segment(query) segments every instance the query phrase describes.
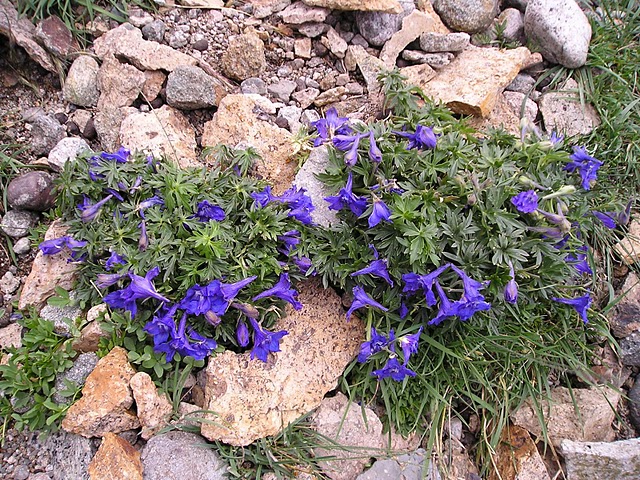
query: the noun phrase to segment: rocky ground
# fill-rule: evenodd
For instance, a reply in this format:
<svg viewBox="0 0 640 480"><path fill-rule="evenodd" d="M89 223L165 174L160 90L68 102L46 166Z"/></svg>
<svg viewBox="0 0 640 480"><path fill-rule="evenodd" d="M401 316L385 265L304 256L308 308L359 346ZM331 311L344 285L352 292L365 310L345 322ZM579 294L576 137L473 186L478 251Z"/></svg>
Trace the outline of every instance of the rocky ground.
<svg viewBox="0 0 640 480"><path fill-rule="evenodd" d="M35 26L12 19L13 10L8 0L0 0L0 143L30 146L19 158L43 166L42 170L25 171L6 192L10 209L3 213L0 255L1 327L13 327L12 304L19 299L21 306L43 302L47 289L30 285L28 277L36 251L27 238L51 204L50 181L64 163L86 149L113 151L120 146L170 155L182 165L202 165L201 148L219 143L253 145L266 160L258 172L282 190L292 183L296 168L294 141L298 129L318 118L331 105L342 114L367 120L383 114L376 74L382 69L397 66L426 93L448 105L456 114L471 115L478 129L497 124L519 135L522 122L547 132L555 130L571 135L589 133L600 121L592 107L582 108L570 81L551 87L540 76L554 63L574 68L585 63L591 30L585 14L598 15L594 5L566 0L551 2L539 0L469 1L461 13L452 1L256 0L223 4L215 0L188 0L201 8L165 6L153 14L132 8L127 25L97 19L91 26L95 40L84 52L54 18ZM35 435L7 429L1 451L0 477L35 480L99 478L101 469L108 471L109 451L137 479L144 464L145 478L156 478L167 465L166 451L183 448L182 462L172 462L173 478L219 478L226 467L214 452L191 445L202 437L179 432L158 436L145 434L158 426L157 409L145 410L145 398L162 403L143 377L136 380L129 364L114 352L111 364L96 367L95 379L121 377L123 391L133 390L127 410L115 412L108 423L129 421L121 437L87 424L72 414L64 432L40 443ZM628 466L638 461L639 442L607 444L615 440L635 439L640 423L637 408L612 390L579 389L576 402L583 408L579 419L566 389L554 388L555 404L547 427L555 447L563 454L567 478L579 480L586 442L608 462L614 449ZM640 311L640 289L630 274L623 289L631 291L612 316L613 331L624 347L621 364L610 352L602 352L601 381L614 383L635 399L640 388L633 378L640 363L637 316ZM509 441L523 446L514 471L509 451L497 452L503 478L562 478L558 457L540 455L531 436L540 433L533 411L524 408L514 416ZM393 459L380 458L369 471L363 472L368 460L349 460L325 466L331 479L417 478L427 455L417 442L393 443L409 452ZM315 416L322 434L336 434L336 419L346 415L348 400L339 396L291 401L307 410L293 410L295 417L321 404ZM476 432L453 423L447 441L448 461L458 478L477 478L466 448ZM384 447L379 419L370 411L371 425L363 425L359 407L349 410L349 430L341 440L367 448ZM278 430L279 426L257 422L229 436L211 427L205 437L243 444ZM349 358L336 358L330 376L337 376ZM18 256L18 266L9 259L7 237ZM321 303L341 310L338 299L325 297ZM231 412L243 392L224 400ZM219 368L240 368L227 358L220 358ZM531 53L523 44L540 44L542 53ZM62 86L57 67L69 68ZM250 381L260 385L260 373L249 372ZM128 410L135 397L137 416ZM81 407L89 411L94 407L88 400ZM132 428L144 427L141 439ZM561 13L550 14L550 3ZM337 311L322 311L327 319ZM608 403L618 407L618 419ZM352 347L343 345L342 356Z"/></svg>

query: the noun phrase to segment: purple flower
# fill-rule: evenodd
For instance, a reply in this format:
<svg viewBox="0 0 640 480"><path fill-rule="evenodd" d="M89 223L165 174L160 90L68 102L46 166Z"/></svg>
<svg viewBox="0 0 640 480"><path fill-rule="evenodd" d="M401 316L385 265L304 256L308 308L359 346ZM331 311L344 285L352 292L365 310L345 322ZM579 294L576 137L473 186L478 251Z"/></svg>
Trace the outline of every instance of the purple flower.
<svg viewBox="0 0 640 480"><path fill-rule="evenodd" d="M110 194L119 201L121 202L125 200L124 199L122 195L121 195L119 191L111 188L105 188L105 191Z"/></svg>
<svg viewBox="0 0 640 480"><path fill-rule="evenodd" d="M352 292L353 290L354 298L352 304L348 310L346 316L347 320L349 320L353 312L358 309L367 306L371 306L379 309L383 311L388 311L388 309L367 295L363 288L359 286L354 286Z"/></svg>
<svg viewBox="0 0 640 480"><path fill-rule="evenodd" d="M189 288L186 293L184 298L179 302L179 308L192 315L208 315L213 318L212 314L218 317L222 317L240 290L257 278L255 275L231 284L225 284L216 279L203 287L197 284Z"/></svg>
<svg viewBox="0 0 640 480"><path fill-rule="evenodd" d="M120 264L124 264L126 263L123 257L116 252L112 251L109 258L107 260L105 265L105 269L108 271L112 270L116 265Z"/></svg>
<svg viewBox="0 0 640 480"><path fill-rule="evenodd" d="M345 163L350 166L354 166L357 162L359 144L361 139L368 135L368 133L362 133L364 134L344 135L336 135L333 139L333 145L339 150L347 152L344 157Z"/></svg>
<svg viewBox="0 0 640 480"><path fill-rule="evenodd" d="M329 203L329 209L336 210L340 210L347 207L358 217L363 214L366 209L367 203L366 198L354 195L352 191L352 174L350 171L348 177L345 187L340 190L336 196L325 197L324 200Z"/></svg>
<svg viewBox="0 0 640 480"><path fill-rule="evenodd" d="M440 301L439 311L433 319L428 322L429 325L438 325L447 318L453 316L457 315L457 310L458 306L457 303L451 302L445 293L438 281L435 281L435 285Z"/></svg>
<svg viewBox="0 0 640 480"><path fill-rule="evenodd" d="M145 221L143 219L138 226L141 230L138 245L140 251L145 251L148 247L149 243L149 239L147 234L146 225Z"/></svg>
<svg viewBox="0 0 640 480"><path fill-rule="evenodd" d="M552 300L572 306L578 313L581 317L584 323L586 324L588 323L587 312L588 308L591 306L592 300L589 292L583 296L570 299L564 298L552 297Z"/></svg>
<svg viewBox="0 0 640 480"><path fill-rule="evenodd" d="M520 193L517 195L511 198L511 203L516 207L518 211L525 213L531 213L537 210L538 206L538 198L537 193L533 190L529 190Z"/></svg>
<svg viewBox="0 0 640 480"><path fill-rule="evenodd" d="M565 166L564 170L571 172L578 170L582 180L582 187L586 190L590 190L591 186L597 180L597 171L604 163L588 155L584 147L573 147L574 153L568 157L573 160Z"/></svg>
<svg viewBox="0 0 640 480"><path fill-rule="evenodd" d="M558 213L556 214L548 212L538 209L537 212L545 217L545 219L559 227L560 231L567 233L571 230L571 224L564 214L560 205L558 203Z"/></svg>
<svg viewBox="0 0 640 480"><path fill-rule="evenodd" d="M236 331L236 337L239 347L245 347L248 345L250 340L249 335L249 331L247 326L245 322L241 320L238 323Z"/></svg>
<svg viewBox="0 0 640 480"><path fill-rule="evenodd" d="M379 199L375 198L373 202L373 209L368 221L369 228L372 228L379 224L382 221L390 221L391 212L387 205L383 201Z"/></svg>
<svg viewBox="0 0 640 480"><path fill-rule="evenodd" d="M249 357L252 359L257 358L266 363L269 352L276 352L280 351L280 340L289 333L284 330L277 332L271 332L264 329L261 326L255 319L249 318L251 324L254 331L254 346Z"/></svg>
<svg viewBox="0 0 640 480"><path fill-rule="evenodd" d="M324 143L336 133L347 133L351 130L348 124L350 119L346 117L339 117L336 109L333 107L326 111L325 118L310 123L311 126L316 128L318 135L314 141L314 146L318 146Z"/></svg>
<svg viewBox="0 0 640 480"><path fill-rule="evenodd" d="M456 272L463 282L463 286L464 290L463 295L468 298L473 298L477 297L482 296L478 291L485 288L488 282L484 283L473 279L467 275L464 271L452 264L451 263L451 268Z"/></svg>
<svg viewBox="0 0 640 480"><path fill-rule="evenodd" d="M159 195L155 195L143 201L138 204L138 210L140 214L141 218L145 218L144 214L144 210L151 207L156 205L160 205L164 206L164 201Z"/></svg>
<svg viewBox="0 0 640 480"><path fill-rule="evenodd" d="M264 291L253 298L254 301L262 298L271 297L276 297L286 301L292 305L297 310L301 310L303 306L296 298L298 294L295 289L291 289L291 285L288 273L281 273L279 279L279 280L275 286L269 289Z"/></svg>
<svg viewBox="0 0 640 480"><path fill-rule="evenodd" d="M259 312L256 307L248 303L244 303L232 302L230 307L236 308L248 317L256 319L259 317Z"/></svg>
<svg viewBox="0 0 640 480"><path fill-rule="evenodd" d="M210 203L206 200L202 200L197 206L197 211L195 215L201 222L206 222L214 220L217 221L223 221L226 217L224 210L220 207L216 205Z"/></svg>
<svg viewBox="0 0 640 480"><path fill-rule="evenodd" d="M603 225L609 229L615 229L616 227L616 223L614 219L612 217L613 212L606 212L592 211L592 214L598 218L602 223Z"/></svg>
<svg viewBox="0 0 640 480"><path fill-rule="evenodd" d="M564 140L564 135L560 134L559 136L555 130L553 130L550 136L549 140L551 144L555 146L556 145L560 143Z"/></svg>
<svg viewBox="0 0 640 480"><path fill-rule="evenodd" d="M96 280L96 285L100 288L106 288L113 285L123 278L129 275L125 274L98 274Z"/></svg>
<svg viewBox="0 0 640 480"><path fill-rule="evenodd" d="M379 164L382 160L382 153L376 143L373 131L369 131L369 140L370 144L369 149L369 158L374 162Z"/></svg>
<svg viewBox="0 0 640 480"><path fill-rule="evenodd" d="M356 276L366 274L370 274L381 278L385 280L389 285L393 287L394 283L390 277L387 268L387 260L375 260L366 267L357 271L352 273L350 276Z"/></svg>
<svg viewBox="0 0 640 480"><path fill-rule="evenodd" d="M406 367L406 364L400 364L396 357L390 357L385 365L382 369L372 371L372 374L380 379L385 378L391 378L396 381L400 381L404 380L406 376L415 377L416 373Z"/></svg>
<svg viewBox="0 0 640 480"><path fill-rule="evenodd" d="M291 230L277 237L277 240L284 245L278 250L282 253L288 257L300 242L300 232L297 230Z"/></svg>
<svg viewBox="0 0 640 480"><path fill-rule="evenodd" d="M429 274L423 275L418 275L412 272L401 276L405 284L403 289L403 293L412 294L421 289L422 289L425 295L426 302L428 306L434 306L436 303L436 299L433 290L434 283L441 273L443 273L451 264L444 264Z"/></svg>
<svg viewBox="0 0 640 480"><path fill-rule="evenodd" d="M306 275L310 273L312 275L316 275L316 271L310 271L313 267L310 258L304 257L295 256L292 260L298 267L302 274Z"/></svg>
<svg viewBox="0 0 640 480"><path fill-rule="evenodd" d="M394 338L393 330L391 330L388 339L383 335L379 334L374 327L371 327L371 340L361 343L360 351L356 360L360 363L364 363L372 356L390 346Z"/></svg>
<svg viewBox="0 0 640 480"><path fill-rule="evenodd" d="M484 297L480 295L480 296L472 298L467 298L463 295L462 299L454 303L456 310L456 314L460 319L461 321L465 321L471 318L477 311L486 311L491 309L491 305L485 301Z"/></svg>
<svg viewBox="0 0 640 480"><path fill-rule="evenodd" d="M78 241L74 239L70 236L64 236L56 239L48 240L41 242L38 247L41 251L43 255L53 255L59 253L66 247L72 250L78 249L83 247L87 245L87 241Z"/></svg>
<svg viewBox="0 0 640 480"><path fill-rule="evenodd" d="M400 319L405 319L409 312L409 310L405 302L403 300L397 312Z"/></svg>
<svg viewBox="0 0 640 480"><path fill-rule="evenodd" d="M121 308L130 311L132 319L137 314L137 300L144 300L150 298L154 298L163 302L169 302L169 300L161 295L156 291L152 281L159 273L159 267L154 267L143 277L130 272L128 274L131 280L130 284L125 288L113 292L104 297L103 301L113 308Z"/></svg>
<svg viewBox="0 0 640 480"><path fill-rule="evenodd" d="M588 248L585 244L577 249L579 253L575 254L571 253L566 256L566 260L571 263L576 270L580 273L591 275L594 274L589 264L587 257Z"/></svg>
<svg viewBox="0 0 640 480"><path fill-rule="evenodd" d="M630 219L630 215L631 207L633 203L633 198L627 204L624 210L616 212L605 212L591 211L606 227L610 229L614 229L618 225L627 225Z"/></svg>
<svg viewBox="0 0 640 480"><path fill-rule="evenodd" d="M312 222L311 213L315 208L310 197L305 192L307 191L303 188L299 189L294 185L278 197L273 198L276 200L287 205L290 210L288 216L294 218L304 224L309 226Z"/></svg>
<svg viewBox="0 0 640 480"><path fill-rule="evenodd" d="M515 280L515 275L513 266L511 262L509 262L510 270L510 279L505 287L504 291L504 295L505 299L508 303L515 304L517 303L518 295L518 286Z"/></svg>
<svg viewBox="0 0 640 480"><path fill-rule="evenodd" d="M84 196L83 201L78 207L81 213L81 221L86 222L93 221L100 211L103 205L110 200L114 195L110 194L103 199L95 204L91 204L87 196Z"/></svg>
<svg viewBox="0 0 640 480"><path fill-rule="evenodd" d="M268 204L278 197L276 197L271 193L271 188L268 184L262 192L256 192L249 194L254 200L257 204L264 208Z"/></svg>
<svg viewBox="0 0 640 480"><path fill-rule="evenodd" d="M416 334L405 335L397 339L397 342L400 346L402 350L405 365L406 365L411 355L417 352L419 340L423 327L421 326Z"/></svg>
<svg viewBox="0 0 640 480"><path fill-rule="evenodd" d="M124 147L120 147L115 153L110 153L104 152L100 153L99 157L104 160L116 161L118 163L126 163L130 155L130 151Z"/></svg>
<svg viewBox="0 0 640 480"><path fill-rule="evenodd" d="M407 150L414 149L424 150L427 149L432 149L436 148L437 142L437 137L433 131L432 128L423 126L418 124L416 127L415 133L399 132L393 132L396 134L409 139Z"/></svg>

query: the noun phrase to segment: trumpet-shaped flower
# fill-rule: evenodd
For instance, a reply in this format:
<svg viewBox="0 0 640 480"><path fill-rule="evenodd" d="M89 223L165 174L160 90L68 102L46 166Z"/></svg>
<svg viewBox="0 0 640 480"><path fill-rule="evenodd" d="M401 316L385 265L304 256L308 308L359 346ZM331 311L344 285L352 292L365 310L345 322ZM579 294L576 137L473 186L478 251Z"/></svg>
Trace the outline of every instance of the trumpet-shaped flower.
<svg viewBox="0 0 640 480"><path fill-rule="evenodd" d="M320 146L336 134L348 134L352 129L348 126L349 118L345 117L339 117L337 110L333 107L326 111L325 117L310 123L312 127L316 128L318 135L314 141L314 146Z"/></svg>
<svg viewBox="0 0 640 480"><path fill-rule="evenodd" d="M83 201L78 207L81 213L81 221L86 222L93 221L100 211L103 205L109 201L114 195L110 194L105 197L105 198L94 204L91 204L87 196L84 196Z"/></svg>
<svg viewBox="0 0 640 480"><path fill-rule="evenodd" d="M369 229L374 227L383 221L390 221L391 212L388 206L381 199L375 198L373 202L373 209L368 221Z"/></svg>
<svg viewBox="0 0 640 480"><path fill-rule="evenodd" d="M564 298L552 297L552 300L572 306L578 313L581 317L584 323L587 324L588 322L587 311L590 306L593 303L589 292L583 296L570 299L568 298Z"/></svg>
<svg viewBox="0 0 640 480"><path fill-rule="evenodd" d="M229 306L241 289L257 278L255 275L231 284L225 284L216 279L203 287L197 284L188 289L186 294L179 304L179 308L192 315L203 315L212 314L218 317L222 317L226 312Z"/></svg>
<svg viewBox="0 0 640 480"><path fill-rule="evenodd" d="M510 279L505 287L504 292L504 297L507 302L513 304L517 303L518 295L518 285L515 280L515 275L513 266L511 262L509 262L510 270Z"/></svg>
<svg viewBox="0 0 640 480"><path fill-rule="evenodd" d="M124 258L115 251L111 251L110 257L107 260L105 265L105 269L108 271L112 270L116 265L120 264L124 264L126 263Z"/></svg>
<svg viewBox="0 0 640 480"><path fill-rule="evenodd" d="M356 310L363 307L367 306L371 306L379 309L383 311L388 311L388 309L367 295L363 288L359 286L354 286L352 292L353 290L354 298L352 304L348 310L346 316L349 321L352 313Z"/></svg>
<svg viewBox="0 0 640 480"><path fill-rule="evenodd" d="M253 318L249 318L249 321L254 331L253 339L254 341L254 346L251 351L250 358L252 359L257 358L266 363L267 361L269 352L276 352L280 351L280 340L289 333L284 330L277 332L271 332L262 328L260 324Z"/></svg>
<svg viewBox="0 0 640 480"><path fill-rule="evenodd" d="M245 347L248 345L250 340L248 327L245 322L241 320L237 326L236 333L236 337L239 347Z"/></svg>
<svg viewBox="0 0 640 480"><path fill-rule="evenodd" d="M130 312L132 319L137 314L137 300L144 300L149 298L153 298L163 302L169 302L169 300L157 292L152 282L153 278L159 275L159 267L155 267L148 271L144 278L131 272L127 274L131 280L130 284L123 289L112 292L104 297L104 302L114 308L121 308Z"/></svg>
<svg viewBox="0 0 640 480"><path fill-rule="evenodd" d="M396 342L399 344L402 350L405 366L413 353L414 354L417 352L418 348L419 339L423 329L422 325L417 332L413 334L405 335L397 338Z"/></svg>
<svg viewBox="0 0 640 480"><path fill-rule="evenodd" d="M369 135L369 144L370 142L369 151L369 158L374 162L379 164L382 160L382 153L377 144L374 136L374 132L370 130Z"/></svg>
<svg viewBox="0 0 640 480"><path fill-rule="evenodd" d="M359 275L370 274L384 279L392 288L394 284L392 279L390 278L387 267L387 261L382 259L378 259L373 261L366 267L357 271L352 273L350 276L354 277Z"/></svg>
<svg viewBox="0 0 640 480"><path fill-rule="evenodd" d="M204 200L197 204L197 211L195 215L199 221L203 222L216 221L223 221L226 217L224 210L220 207L216 205L212 204L206 200Z"/></svg>
<svg viewBox="0 0 640 480"><path fill-rule="evenodd" d="M285 255L289 256L300 242L300 232L297 230L291 230L277 237L277 240L284 245L280 248L278 250Z"/></svg>
<svg viewBox="0 0 640 480"><path fill-rule="evenodd" d="M393 330L391 330L388 338L378 333L374 327L371 327L371 339L361 344L360 351L356 360L360 363L366 362L370 357L392 345L394 340L394 335Z"/></svg>
<svg viewBox="0 0 640 480"><path fill-rule="evenodd" d="M385 378L391 378L396 381L400 381L404 380L407 376L412 377L416 376L415 372L406 367L406 364L401 364L396 357L390 357L385 365L382 369L372 371L372 374L380 379Z"/></svg>
<svg viewBox="0 0 640 480"><path fill-rule="evenodd" d="M423 150L436 148L437 142L437 137L432 128L423 126L418 124L414 133L400 132L393 132L396 134L406 138L409 140L406 150L415 149Z"/></svg>
<svg viewBox="0 0 640 480"><path fill-rule="evenodd" d="M574 153L570 156L571 162L564 167L564 170L571 172L578 170L582 181L582 186L585 190L589 190L597 178L597 171L604 163L587 154L585 147L574 147Z"/></svg>
<svg viewBox="0 0 640 480"><path fill-rule="evenodd" d="M323 199L329 203L329 209L338 211L344 208L348 208L358 217L363 214L366 209L367 203L366 198L356 196L352 191L353 183L352 174L350 171L348 177L345 187L340 190L337 195L326 197Z"/></svg>
<svg viewBox="0 0 640 480"><path fill-rule="evenodd" d="M292 305L296 310L300 310L303 306L297 299L298 292L294 289L292 289L288 273L281 273L278 281L274 287L264 291L253 298L254 301L262 298L271 297L276 297L286 301Z"/></svg>
<svg viewBox="0 0 640 480"><path fill-rule="evenodd" d="M87 245L87 241L79 241L74 239L70 236L65 236L50 240L43 241L39 244L39 248L43 255L53 255L59 253L66 247L73 251L81 248Z"/></svg>
<svg viewBox="0 0 640 480"><path fill-rule="evenodd" d="M537 193L533 190L529 190L520 193L517 195L511 198L511 202L517 209L519 211L523 213L531 213L537 210L538 206L538 197Z"/></svg>

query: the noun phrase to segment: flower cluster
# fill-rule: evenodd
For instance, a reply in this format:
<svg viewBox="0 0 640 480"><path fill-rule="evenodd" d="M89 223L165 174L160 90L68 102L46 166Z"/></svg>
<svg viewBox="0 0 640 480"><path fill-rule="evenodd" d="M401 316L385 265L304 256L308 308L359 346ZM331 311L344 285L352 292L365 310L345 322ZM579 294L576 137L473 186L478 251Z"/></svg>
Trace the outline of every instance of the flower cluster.
<svg viewBox="0 0 640 480"><path fill-rule="evenodd" d="M418 351L418 347L419 339L423 329L421 326L416 333L401 336L396 338L393 330L390 330L388 338L376 331L375 327L371 327L370 339L362 344L357 359L358 362L363 363L367 362L373 356L381 352L385 352L389 355L383 368L373 371L372 375L380 379L385 378L391 378L396 381L403 381L407 376L412 377L416 376L416 373L407 367L410 357ZM396 352L396 345L399 345L402 352L403 364L398 360L398 356Z"/></svg>
<svg viewBox="0 0 640 480"><path fill-rule="evenodd" d="M305 225L312 225L311 213L315 208L310 197L305 192L307 191L303 188L299 190L295 185L279 196L272 194L270 186L266 186L263 191L252 193L251 196L254 200L256 205L263 208L272 203L277 203L285 205L290 209L288 215Z"/></svg>

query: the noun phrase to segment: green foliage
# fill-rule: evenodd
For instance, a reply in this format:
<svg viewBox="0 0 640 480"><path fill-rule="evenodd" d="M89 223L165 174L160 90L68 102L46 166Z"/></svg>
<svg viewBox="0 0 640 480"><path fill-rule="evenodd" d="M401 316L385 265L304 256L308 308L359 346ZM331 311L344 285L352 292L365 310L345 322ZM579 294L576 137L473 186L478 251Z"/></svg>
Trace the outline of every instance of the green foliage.
<svg viewBox="0 0 640 480"><path fill-rule="evenodd" d="M27 329L20 348L10 347L6 352L11 354L7 364L0 366L0 417L11 418L19 430L27 426L32 430L55 431L68 408L68 404L57 404L52 397L56 393L55 384L56 376L72 366L72 360L75 354L71 347L71 340L55 333L53 329L53 323L38 317L33 311L19 323ZM56 392L63 396L74 400L79 391L76 385L68 383L65 390Z"/></svg>

